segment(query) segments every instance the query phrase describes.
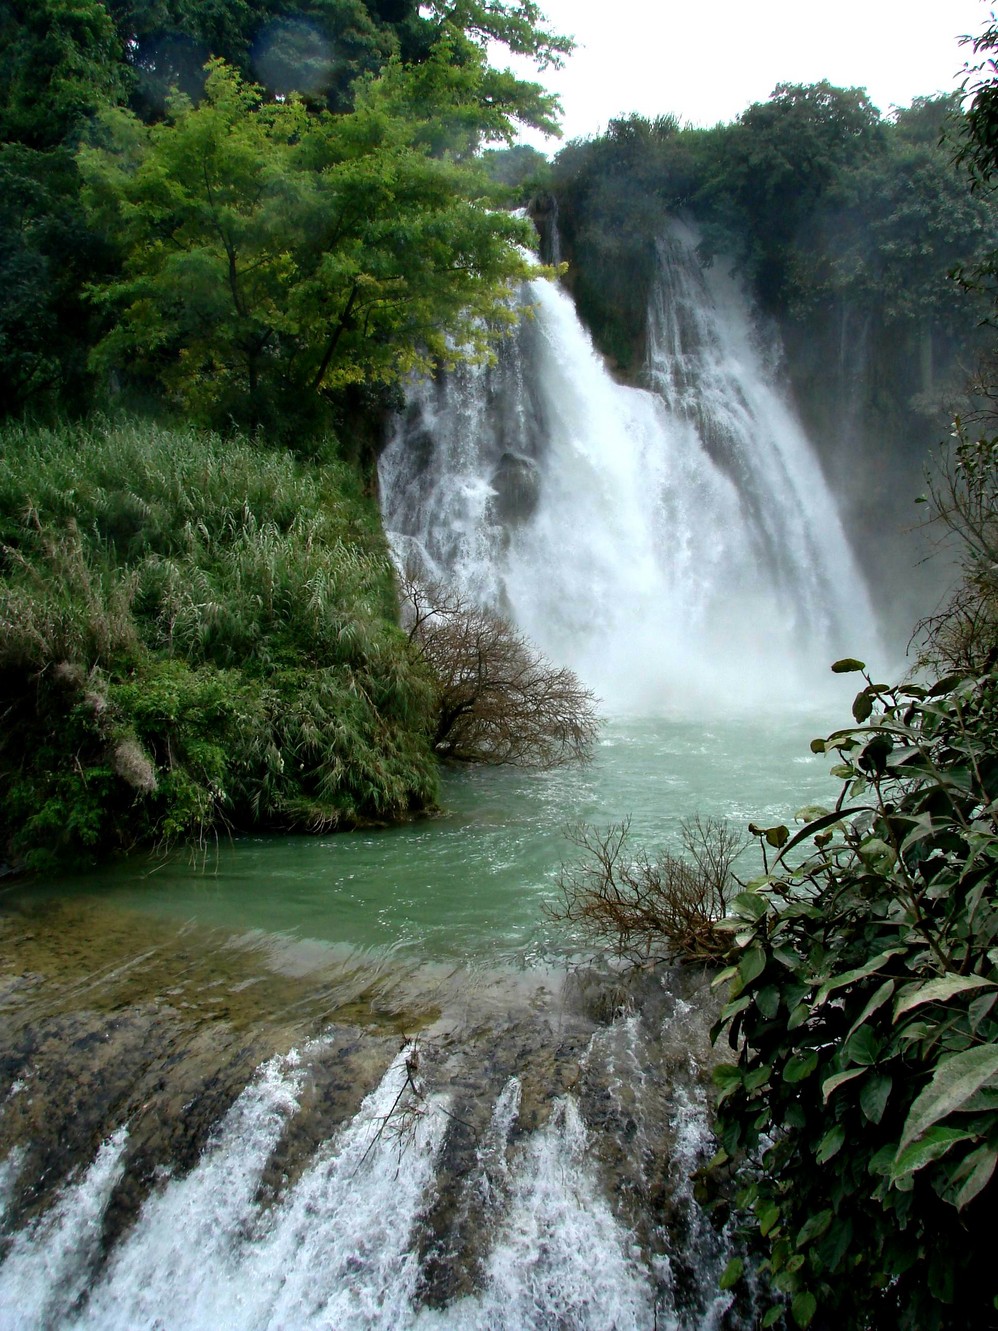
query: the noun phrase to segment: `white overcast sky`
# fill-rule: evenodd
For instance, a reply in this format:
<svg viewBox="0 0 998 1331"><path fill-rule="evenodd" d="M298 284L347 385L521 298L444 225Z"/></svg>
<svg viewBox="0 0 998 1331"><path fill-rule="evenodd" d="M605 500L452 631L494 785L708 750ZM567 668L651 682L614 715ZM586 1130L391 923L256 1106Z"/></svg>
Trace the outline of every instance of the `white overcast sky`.
<svg viewBox="0 0 998 1331"><path fill-rule="evenodd" d="M992 8L981 0L657 0L539 0L551 28L575 36L579 46L562 71L537 76L562 98L564 141L600 132L615 115L635 111L649 117L673 113L683 124L706 125L731 121L751 103L766 100L778 82L811 83L826 79L835 85L865 87L875 105L887 113L893 105L908 105L914 97L954 90L968 52L957 44L960 34L982 32ZM548 151L557 150L558 142L531 135L524 139Z"/></svg>

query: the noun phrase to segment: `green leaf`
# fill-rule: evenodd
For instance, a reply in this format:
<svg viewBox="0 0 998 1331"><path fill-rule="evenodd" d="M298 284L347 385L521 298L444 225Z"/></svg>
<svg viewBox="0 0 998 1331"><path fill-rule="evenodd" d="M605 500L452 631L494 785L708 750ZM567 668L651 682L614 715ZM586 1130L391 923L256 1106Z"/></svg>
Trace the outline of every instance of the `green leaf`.
<svg viewBox="0 0 998 1331"><path fill-rule="evenodd" d="M722 1063L715 1066L711 1075L713 1083L720 1089L729 1089L741 1083L743 1074L740 1068L734 1064Z"/></svg>
<svg viewBox="0 0 998 1331"><path fill-rule="evenodd" d="M780 1002L780 989L775 985L768 985L756 994L756 1004L759 1010L767 1020L772 1020L778 1013Z"/></svg>
<svg viewBox="0 0 998 1331"><path fill-rule="evenodd" d="M831 668L832 672L838 674L860 672L866 669L865 663L854 658L843 658L832 664Z"/></svg>
<svg viewBox="0 0 998 1331"><path fill-rule="evenodd" d="M720 1278L719 1288L723 1290L731 1289L741 1278L744 1271L744 1260L738 1257L733 1257L727 1264Z"/></svg>
<svg viewBox="0 0 998 1331"><path fill-rule="evenodd" d="M780 1220L780 1210L774 1202L767 1202L756 1210L756 1217L761 1235L766 1238Z"/></svg>
<svg viewBox="0 0 998 1331"><path fill-rule="evenodd" d="M891 1163L890 1174L895 1179L916 1172L946 1154L956 1142L967 1140L974 1135L961 1129L936 1126L927 1130L921 1138L901 1151Z"/></svg>
<svg viewBox="0 0 998 1331"><path fill-rule="evenodd" d="M908 1115L900 1142L899 1151L923 1134L926 1129L951 1113L959 1110L976 1091L998 1079L998 1045L988 1045L973 1048L954 1055L939 1064L930 1083L915 1100Z"/></svg>
<svg viewBox="0 0 998 1331"><path fill-rule="evenodd" d="M880 838L872 837L863 842L858 849L857 853L860 859L866 867L880 874L886 874L892 869L897 859L895 850Z"/></svg>
<svg viewBox="0 0 998 1331"><path fill-rule="evenodd" d="M807 1078L817 1068L818 1058L817 1050L810 1050L803 1053L795 1055L789 1059L784 1069L784 1080L791 1083L797 1083Z"/></svg>
<svg viewBox="0 0 998 1331"><path fill-rule="evenodd" d="M976 975L961 976L955 975L947 975L920 985L906 986L899 994L893 1017L894 1023L904 1013L929 1002L944 1002L958 994L974 989L998 987L994 982Z"/></svg>
<svg viewBox="0 0 998 1331"><path fill-rule="evenodd" d="M869 691L865 690L856 695L853 703L852 713L857 723L862 724L867 721L873 712L874 700Z"/></svg>
<svg viewBox="0 0 998 1331"><path fill-rule="evenodd" d="M998 1149L987 1146L983 1146L970 1154L963 1163L965 1169L971 1166L967 1180L957 1195L955 1203L959 1211L981 1192L991 1179L998 1161Z"/></svg>
<svg viewBox="0 0 998 1331"><path fill-rule="evenodd" d="M874 1030L868 1026L860 1026L843 1045L841 1052L842 1060L869 1067L876 1062L882 1046L882 1042Z"/></svg>
<svg viewBox="0 0 998 1331"><path fill-rule="evenodd" d="M845 1221L837 1220L816 1247L818 1256L830 1271L834 1271L838 1267L841 1260L850 1247L853 1232L852 1223L847 1218Z"/></svg>
<svg viewBox="0 0 998 1331"><path fill-rule="evenodd" d="M823 1164L836 1155L845 1142L845 1130L841 1125L837 1124L826 1133L819 1145L815 1154L817 1164Z"/></svg>
<svg viewBox="0 0 998 1331"><path fill-rule="evenodd" d="M765 838L769 845L777 849L781 849L787 842L790 836L789 829L783 824L766 829L765 834Z"/></svg>
<svg viewBox="0 0 998 1331"><path fill-rule="evenodd" d="M821 1237L828 1230L833 1218L833 1213L831 1209L825 1209L810 1217L799 1230L795 1240L795 1246L799 1249L807 1245L817 1238Z"/></svg>
<svg viewBox="0 0 998 1331"><path fill-rule="evenodd" d="M838 1087L855 1078L865 1074L866 1068L860 1067L837 1073L825 1080L822 1084L823 1100L826 1104L831 1095Z"/></svg>
<svg viewBox="0 0 998 1331"><path fill-rule="evenodd" d="M743 988L759 976L765 968L767 959L762 947L754 946L744 952L738 964L738 974Z"/></svg>
<svg viewBox="0 0 998 1331"><path fill-rule="evenodd" d="M822 1005L833 991L839 988L863 979L880 970L890 958L904 951L904 948L896 947L881 952L860 966L828 979L821 986L815 998L814 1007Z"/></svg>
<svg viewBox="0 0 998 1331"><path fill-rule="evenodd" d="M783 1315L783 1307L778 1304L770 1308L765 1315L762 1321L761 1325L763 1329L770 1328L780 1321Z"/></svg>
<svg viewBox="0 0 998 1331"><path fill-rule="evenodd" d="M847 1038L853 1035L858 1028L866 1022L869 1017L889 1000L895 990L895 981L890 979L883 982L871 997L860 1015L853 1024L847 1034Z"/></svg>
<svg viewBox="0 0 998 1331"><path fill-rule="evenodd" d="M794 1319L801 1331L806 1331L814 1316L817 1306L816 1297L808 1291L802 1291L792 1299L791 1310Z"/></svg>
<svg viewBox="0 0 998 1331"><path fill-rule="evenodd" d="M875 1124L880 1123L889 1097L892 1089L893 1081L890 1075L883 1073L877 1073L868 1079L862 1086L859 1099L862 1112L869 1121Z"/></svg>
<svg viewBox="0 0 998 1331"><path fill-rule="evenodd" d="M756 892L745 891L736 895L731 905L742 918L757 921L766 913L768 902Z"/></svg>

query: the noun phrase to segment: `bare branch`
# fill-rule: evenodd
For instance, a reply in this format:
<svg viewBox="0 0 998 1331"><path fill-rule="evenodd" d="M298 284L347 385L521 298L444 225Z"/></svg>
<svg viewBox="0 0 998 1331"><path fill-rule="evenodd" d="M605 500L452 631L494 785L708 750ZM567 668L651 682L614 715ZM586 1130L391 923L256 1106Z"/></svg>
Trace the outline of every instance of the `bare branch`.
<svg viewBox="0 0 998 1331"><path fill-rule="evenodd" d="M725 912L734 880L730 867L746 844L728 823L699 815L683 821L680 835L689 859L665 853L652 860L642 851L632 854L628 843L629 821L600 830L583 824L568 833L583 855L577 863L562 867L559 879L561 903L550 911L553 918L575 925L589 944L637 967L674 959L719 960L730 949L730 935L717 927Z"/></svg>
<svg viewBox="0 0 998 1331"><path fill-rule="evenodd" d="M587 760L600 727L595 698L571 670L551 664L504 617L472 606L464 597L404 572L400 577L403 625L437 681L439 700L434 747L443 758L458 762L502 764L546 768Z"/></svg>

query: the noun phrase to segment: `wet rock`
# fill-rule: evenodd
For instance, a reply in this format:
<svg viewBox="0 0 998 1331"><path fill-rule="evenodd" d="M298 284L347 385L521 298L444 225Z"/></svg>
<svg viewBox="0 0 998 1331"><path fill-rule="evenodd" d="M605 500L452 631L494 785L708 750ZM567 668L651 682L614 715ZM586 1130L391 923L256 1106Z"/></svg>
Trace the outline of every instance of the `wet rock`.
<svg viewBox="0 0 998 1331"><path fill-rule="evenodd" d="M503 453L489 483L495 492L494 507L496 518L504 524L513 525L526 521L536 510L540 495L540 471L535 461L518 454L508 451Z"/></svg>

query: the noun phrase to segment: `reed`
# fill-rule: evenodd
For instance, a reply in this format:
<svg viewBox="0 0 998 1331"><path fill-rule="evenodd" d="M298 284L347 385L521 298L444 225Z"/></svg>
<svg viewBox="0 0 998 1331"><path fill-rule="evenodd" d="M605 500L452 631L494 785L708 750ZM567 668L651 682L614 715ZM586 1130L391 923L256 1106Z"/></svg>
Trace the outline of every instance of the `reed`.
<svg viewBox="0 0 998 1331"><path fill-rule="evenodd" d="M0 670L7 721L0 743L0 779L5 795L0 830L13 861L39 867L61 860L81 862L145 841L203 840L227 829L255 826L328 828L394 820L433 805L436 777L430 745L432 688L397 625L395 586L376 509L349 468L337 463L309 464L255 443L142 423L98 420L57 430L12 426L0 432Z"/></svg>

